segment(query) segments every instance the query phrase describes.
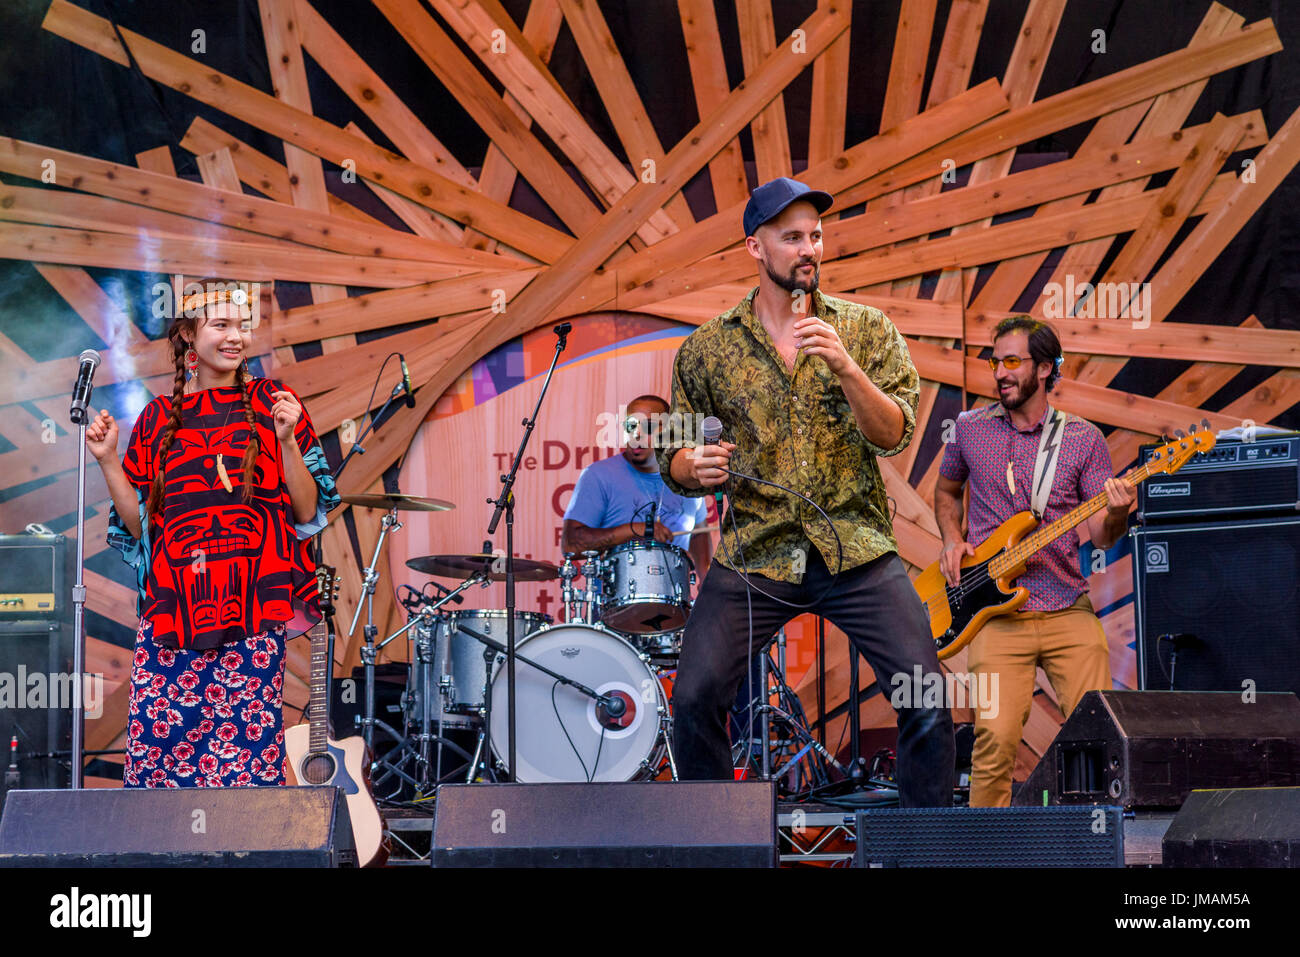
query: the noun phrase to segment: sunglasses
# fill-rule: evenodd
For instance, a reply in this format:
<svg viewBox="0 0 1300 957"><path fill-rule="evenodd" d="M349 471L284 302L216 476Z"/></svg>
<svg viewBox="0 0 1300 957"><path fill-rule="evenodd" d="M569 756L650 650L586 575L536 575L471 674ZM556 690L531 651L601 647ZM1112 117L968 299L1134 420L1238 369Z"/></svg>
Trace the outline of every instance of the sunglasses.
<svg viewBox="0 0 1300 957"><path fill-rule="evenodd" d="M996 373L999 363L1003 364L1009 370L1015 370L1019 368L1023 362L1031 359L1031 356L1024 356L1013 355L1004 357L992 357L987 360L992 370Z"/></svg>

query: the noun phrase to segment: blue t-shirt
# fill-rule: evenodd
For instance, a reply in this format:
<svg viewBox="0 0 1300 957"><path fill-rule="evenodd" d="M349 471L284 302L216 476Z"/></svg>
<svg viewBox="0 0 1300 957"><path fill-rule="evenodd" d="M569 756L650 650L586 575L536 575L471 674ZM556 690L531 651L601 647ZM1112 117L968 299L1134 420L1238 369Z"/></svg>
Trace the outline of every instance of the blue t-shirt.
<svg viewBox="0 0 1300 957"><path fill-rule="evenodd" d="M666 486L657 468L652 471L642 471L636 468L621 454L616 454L589 465L580 474L564 516L590 528L610 528L631 522L639 529L648 517L650 503L656 503L656 520L674 533L687 533L707 521L707 501L706 497L690 498L679 495ZM673 541L680 548L689 549L691 535L676 534Z"/></svg>

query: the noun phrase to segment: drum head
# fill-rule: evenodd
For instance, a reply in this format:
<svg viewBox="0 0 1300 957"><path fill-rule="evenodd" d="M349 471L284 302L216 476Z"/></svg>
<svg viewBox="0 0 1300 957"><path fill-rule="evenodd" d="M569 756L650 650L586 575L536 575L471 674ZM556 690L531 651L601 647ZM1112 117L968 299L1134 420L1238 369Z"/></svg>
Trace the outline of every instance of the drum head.
<svg viewBox="0 0 1300 957"><path fill-rule="evenodd" d="M568 624L537 632L518 644L519 653L602 694L617 695L626 705L625 713L614 719L603 713L589 697L520 661L516 662L516 747L518 766L514 779L523 783L606 781L630 781L644 771L644 763L658 756L662 691L652 671L624 639L596 626ZM503 661L495 670L492 685L491 737L494 752L504 764L508 756L507 672Z"/></svg>

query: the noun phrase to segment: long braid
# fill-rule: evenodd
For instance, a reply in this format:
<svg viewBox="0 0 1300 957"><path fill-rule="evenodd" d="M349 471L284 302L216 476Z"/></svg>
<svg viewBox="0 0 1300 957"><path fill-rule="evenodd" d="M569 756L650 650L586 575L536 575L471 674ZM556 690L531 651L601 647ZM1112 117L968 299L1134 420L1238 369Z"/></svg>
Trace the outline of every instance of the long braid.
<svg viewBox="0 0 1300 957"><path fill-rule="evenodd" d="M157 455L157 468L148 499L146 510L147 516L161 515L165 484L164 471L165 462L177 431L181 426L181 416L186 378L184 355L187 345L179 334L180 328L176 323L169 332L169 339L172 345L175 370L173 393L171 398L170 413L162 434Z"/></svg>
<svg viewBox="0 0 1300 957"><path fill-rule="evenodd" d="M260 450L260 442L256 425L256 420L247 384L244 380L241 370L237 370L235 378L240 390L245 416L250 432L250 442L245 450L241 465L241 472L243 484L242 499L246 504L252 499L255 485L254 469Z"/></svg>

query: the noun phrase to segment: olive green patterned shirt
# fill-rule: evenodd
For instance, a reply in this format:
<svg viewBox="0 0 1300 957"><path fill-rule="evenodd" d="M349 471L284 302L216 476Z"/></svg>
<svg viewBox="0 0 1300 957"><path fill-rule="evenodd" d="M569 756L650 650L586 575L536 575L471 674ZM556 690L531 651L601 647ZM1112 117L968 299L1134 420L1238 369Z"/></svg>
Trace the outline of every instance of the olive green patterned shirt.
<svg viewBox="0 0 1300 957"><path fill-rule="evenodd" d="M674 361L670 423L662 434L658 455L661 474L670 489L690 497L711 494L715 489L687 489L671 478L670 462L679 449L703 445L698 423L711 414L723 423L722 439L735 443L730 469L793 488L817 503L830 516L843 547L843 569L856 567L897 549L886 493L876 457L898 454L913 437L920 382L903 336L881 310L814 292L813 312L835 328L846 350L876 386L898 404L905 418L902 439L893 449L883 449L870 442L859 429L839 380L821 357L798 354L791 373L752 308L756 288L734 308L702 325L685 340ZM746 571L784 582L801 584L811 542L833 573L837 566L836 542L825 519L803 500L770 486L732 477L728 494L740 540L728 516L717 560L734 571L742 557Z"/></svg>

